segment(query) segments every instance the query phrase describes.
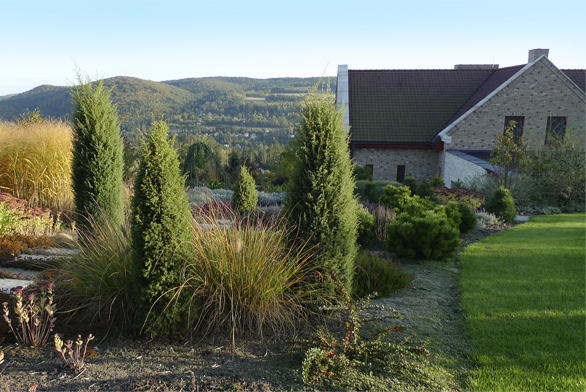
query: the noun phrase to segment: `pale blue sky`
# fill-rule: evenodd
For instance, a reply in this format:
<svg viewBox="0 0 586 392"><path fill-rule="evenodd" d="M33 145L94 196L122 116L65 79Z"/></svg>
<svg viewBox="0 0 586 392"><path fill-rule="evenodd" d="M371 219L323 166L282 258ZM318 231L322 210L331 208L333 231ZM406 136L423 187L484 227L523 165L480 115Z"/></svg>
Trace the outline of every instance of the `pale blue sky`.
<svg viewBox="0 0 586 392"><path fill-rule="evenodd" d="M526 63L528 49L549 48L549 59L560 68L586 68L586 0L435 1L403 0L371 1L300 0L242 1L143 1L135 0L95 1L86 0L64 1L0 0L0 96L24 92L42 84L68 86L75 80L75 67L94 77L132 76L157 81L206 76L242 76L258 78L283 77L335 76L338 64L348 64L350 69L449 69L458 64L498 64L503 67Z"/></svg>

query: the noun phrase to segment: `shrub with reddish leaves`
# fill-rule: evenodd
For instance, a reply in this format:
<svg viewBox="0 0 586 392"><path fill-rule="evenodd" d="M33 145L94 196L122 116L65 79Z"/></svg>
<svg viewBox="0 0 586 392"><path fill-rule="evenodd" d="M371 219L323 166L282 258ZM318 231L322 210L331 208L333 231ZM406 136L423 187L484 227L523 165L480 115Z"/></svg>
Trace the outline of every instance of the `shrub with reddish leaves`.
<svg viewBox="0 0 586 392"><path fill-rule="evenodd" d="M440 204L447 204L452 201L459 203L463 203L468 206L470 210L475 211L483 205L485 201L485 197L474 189L458 188L451 189L444 186L441 186L432 188Z"/></svg>
<svg viewBox="0 0 586 392"><path fill-rule="evenodd" d="M44 209L36 207L29 207L27 201L22 199L17 198L7 193L0 193L0 237L8 235L18 234L31 235L48 235L59 229L61 212L54 213L49 209Z"/></svg>
<svg viewBox="0 0 586 392"><path fill-rule="evenodd" d="M201 206L195 205L193 206L193 210L196 216L201 216L207 218L217 218L226 219L232 216L232 211L231 204L230 200L222 200L217 199L210 201Z"/></svg>
<svg viewBox="0 0 586 392"><path fill-rule="evenodd" d="M401 389L410 390L417 386L423 390L440 390L441 378L447 375L437 369L431 372L421 365L426 361L427 350L426 345L412 341L414 334L404 337L405 326L385 323L373 339L365 339L360 334L362 323L381 321L390 317L402 317L391 308L371 304L372 295L358 301L353 301L346 290L336 279L332 277L337 287L343 294L343 302L339 305L320 308L327 311L340 311L346 316L345 333L337 335L324 327L320 328L314 338L290 342L292 353L303 353L302 375L304 383L310 385L312 389L316 388L334 390L388 390L391 385L401 385ZM369 313L383 315L366 319L359 315ZM408 384L403 381L410 380Z"/></svg>

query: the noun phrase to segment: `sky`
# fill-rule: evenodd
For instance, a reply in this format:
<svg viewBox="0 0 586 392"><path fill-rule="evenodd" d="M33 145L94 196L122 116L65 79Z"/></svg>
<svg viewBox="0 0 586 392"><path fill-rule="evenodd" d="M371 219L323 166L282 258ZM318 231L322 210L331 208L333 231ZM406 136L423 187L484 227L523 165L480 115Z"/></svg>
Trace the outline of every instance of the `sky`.
<svg viewBox="0 0 586 392"><path fill-rule="evenodd" d="M155 81L212 76L240 76L256 78L335 76L339 64L347 64L350 69L453 69L455 64L499 64L500 68L526 63L529 49L549 48L549 59L560 69L586 69L586 0L451 0L365 0L341 1L331 0L207 1L84 0L66 1L0 0L0 96L22 93L40 85L70 86L76 82L76 70L94 78L129 76Z"/></svg>

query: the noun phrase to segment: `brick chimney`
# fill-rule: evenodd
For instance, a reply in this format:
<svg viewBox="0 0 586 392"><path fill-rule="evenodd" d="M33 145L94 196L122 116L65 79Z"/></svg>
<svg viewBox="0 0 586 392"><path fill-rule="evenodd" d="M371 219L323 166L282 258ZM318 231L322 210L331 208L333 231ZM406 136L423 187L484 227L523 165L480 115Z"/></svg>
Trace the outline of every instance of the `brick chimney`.
<svg viewBox="0 0 586 392"><path fill-rule="evenodd" d="M528 63L534 62L536 60L542 55L545 55L545 57L548 57L549 51L549 49L532 49L534 50L529 50L528 61Z"/></svg>

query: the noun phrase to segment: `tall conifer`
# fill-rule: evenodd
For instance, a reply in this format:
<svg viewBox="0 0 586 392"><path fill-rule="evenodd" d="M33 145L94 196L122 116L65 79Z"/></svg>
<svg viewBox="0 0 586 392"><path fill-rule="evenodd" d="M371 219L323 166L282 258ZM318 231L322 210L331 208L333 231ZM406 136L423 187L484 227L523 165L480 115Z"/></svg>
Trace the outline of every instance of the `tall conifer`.
<svg viewBox="0 0 586 392"><path fill-rule="evenodd" d="M155 121L151 127L150 132L141 149L139 170L136 177L132 202L132 228L133 272L135 287L138 297L138 312L141 323L145 321L145 332L155 335L167 335L184 332L189 314L186 310L186 298L175 296L176 290L183 282L183 266L189 256L190 242L192 238L191 219L187 196L184 190L184 179L180 174L177 155L173 147L173 140L167 140L167 124L162 121Z"/></svg>
<svg viewBox="0 0 586 392"><path fill-rule="evenodd" d="M105 89L101 80L94 83L78 75L79 85L73 86L70 91L73 102L73 111L72 115L74 135L72 168L72 179L78 228L83 230L89 228L87 213L99 219L104 218L111 219L114 224L122 224L124 217L123 173L123 143L119 131L119 121L116 107L110 99L110 90Z"/></svg>
<svg viewBox="0 0 586 392"><path fill-rule="evenodd" d="M317 245L321 256L318 267L325 273L332 272L350 291L354 268L354 260L357 249L356 245L357 229L357 201L353 195L354 185L351 162L348 147L347 131L344 126L342 113L337 110L332 98L328 95L318 93L317 88L303 102L301 108L301 117L294 143L296 157L294 173L289 183L285 201L285 210L291 223L297 226L299 236L304 240L309 240L309 245Z"/></svg>

